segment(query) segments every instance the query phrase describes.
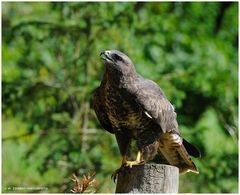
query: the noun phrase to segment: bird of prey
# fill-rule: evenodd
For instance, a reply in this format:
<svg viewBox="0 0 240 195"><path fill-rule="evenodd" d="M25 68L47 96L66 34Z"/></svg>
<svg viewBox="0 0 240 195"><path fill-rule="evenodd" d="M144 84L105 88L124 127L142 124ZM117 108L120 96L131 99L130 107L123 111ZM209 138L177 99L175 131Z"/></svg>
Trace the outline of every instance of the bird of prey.
<svg viewBox="0 0 240 195"><path fill-rule="evenodd" d="M158 153L164 161L179 168L180 173L193 172L198 174L198 169L189 156L200 157L200 152L196 147L185 140L180 133L174 108L158 85L151 80L144 78L137 73L134 65L129 57L120 51L114 50L102 51L100 55L105 62L105 70L102 81L99 87L95 90L93 100L93 106L101 126L110 133L115 134L122 158L122 163L121 167L130 167L142 164L154 158ZM137 157L135 161L131 161L127 159L127 155L130 148L130 144L132 139L136 140L137 146Z"/></svg>

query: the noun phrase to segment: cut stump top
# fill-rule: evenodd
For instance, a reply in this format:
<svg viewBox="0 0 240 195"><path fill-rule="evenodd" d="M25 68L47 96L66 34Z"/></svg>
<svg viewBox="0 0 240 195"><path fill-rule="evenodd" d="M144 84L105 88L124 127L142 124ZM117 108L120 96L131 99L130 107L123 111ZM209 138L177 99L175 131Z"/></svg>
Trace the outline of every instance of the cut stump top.
<svg viewBox="0 0 240 195"><path fill-rule="evenodd" d="M126 167L119 173L117 181L116 193L178 193L178 189L179 171L177 167L163 164L143 164L145 165L140 165L134 166L131 168Z"/></svg>

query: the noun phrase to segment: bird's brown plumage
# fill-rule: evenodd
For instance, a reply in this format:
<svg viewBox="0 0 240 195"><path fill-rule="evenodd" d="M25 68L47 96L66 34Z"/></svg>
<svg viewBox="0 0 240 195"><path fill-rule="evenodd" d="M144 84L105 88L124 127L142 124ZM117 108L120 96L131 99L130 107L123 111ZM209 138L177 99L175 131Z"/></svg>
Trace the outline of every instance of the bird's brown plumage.
<svg viewBox="0 0 240 195"><path fill-rule="evenodd" d="M96 90L94 95L93 104L96 114L103 128L111 133L115 134L121 153L124 156L128 152L131 140L133 139L137 140L137 145L142 154L141 159L145 161L153 159L158 151L164 159L169 164L177 166L181 172L186 172L190 171L195 172L199 172L188 154L190 154L196 157L200 156L199 150L182 138L179 129L174 108L168 100L163 92L155 82L144 78L138 75L132 62L126 55L116 50L102 52L101 55L105 62L105 71L101 84Z"/></svg>

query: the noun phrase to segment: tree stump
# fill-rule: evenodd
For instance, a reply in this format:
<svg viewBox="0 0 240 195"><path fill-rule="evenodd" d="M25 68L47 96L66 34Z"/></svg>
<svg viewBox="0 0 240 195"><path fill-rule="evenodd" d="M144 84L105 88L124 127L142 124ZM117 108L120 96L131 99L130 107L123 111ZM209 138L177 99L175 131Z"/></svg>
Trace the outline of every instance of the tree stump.
<svg viewBox="0 0 240 195"><path fill-rule="evenodd" d="M116 194L117 193L178 193L178 191L179 171L177 167L168 165L160 164L146 164L142 165L134 166L131 168L127 168L129 167L124 168L119 174L117 180Z"/></svg>

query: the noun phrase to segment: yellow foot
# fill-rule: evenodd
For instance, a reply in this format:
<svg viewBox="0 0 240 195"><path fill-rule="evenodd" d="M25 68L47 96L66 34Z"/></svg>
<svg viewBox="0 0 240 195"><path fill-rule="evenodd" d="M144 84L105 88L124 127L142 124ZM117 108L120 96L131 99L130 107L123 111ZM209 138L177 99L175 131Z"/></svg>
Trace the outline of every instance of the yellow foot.
<svg viewBox="0 0 240 195"><path fill-rule="evenodd" d="M131 166L140 165L144 164L144 160L140 161L125 161L123 165L123 166L131 168L133 167Z"/></svg>
<svg viewBox="0 0 240 195"><path fill-rule="evenodd" d="M124 170L124 168L128 167L131 168L133 167L131 166L140 165L144 164L144 163L143 159L142 161L126 161L122 164L120 168L115 171L114 172L111 176L111 178L114 182L115 184L116 182L116 180L120 172Z"/></svg>
<svg viewBox="0 0 240 195"><path fill-rule="evenodd" d="M131 166L140 165L144 164L144 160L141 160L141 153L142 152L138 151L136 160L134 161L127 161L127 159L126 155L123 155L122 158L122 163L121 167L114 172L111 177L113 180L115 184L115 182L120 172L124 170L124 168L128 167L131 168L133 167Z"/></svg>

